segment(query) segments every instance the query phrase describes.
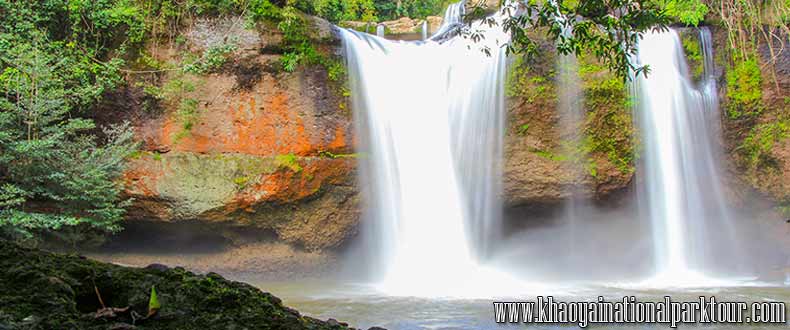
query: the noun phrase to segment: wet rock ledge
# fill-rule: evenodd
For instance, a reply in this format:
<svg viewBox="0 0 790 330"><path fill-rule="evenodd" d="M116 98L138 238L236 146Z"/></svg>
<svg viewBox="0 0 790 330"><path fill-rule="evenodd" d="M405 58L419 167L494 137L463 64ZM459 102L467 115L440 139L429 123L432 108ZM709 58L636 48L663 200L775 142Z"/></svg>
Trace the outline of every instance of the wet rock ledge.
<svg viewBox="0 0 790 330"><path fill-rule="evenodd" d="M322 321L309 317L283 305L280 299L247 284L227 280L216 274L197 275L181 268L171 268L161 265L152 265L145 268L130 268L91 260L75 255L62 255L26 248L0 240L0 330L11 329L273 329L354 329L334 320ZM154 315L147 318L152 287L155 288L160 307ZM97 299L97 290L102 300Z"/></svg>

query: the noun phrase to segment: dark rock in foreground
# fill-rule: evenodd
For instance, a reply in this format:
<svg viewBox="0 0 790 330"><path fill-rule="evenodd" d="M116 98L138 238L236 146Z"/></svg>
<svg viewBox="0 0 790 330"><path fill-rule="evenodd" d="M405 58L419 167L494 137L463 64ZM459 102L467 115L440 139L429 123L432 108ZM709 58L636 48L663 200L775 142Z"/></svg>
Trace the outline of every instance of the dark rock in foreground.
<svg viewBox="0 0 790 330"><path fill-rule="evenodd" d="M301 315L296 311L282 305L281 300L248 284L226 280L217 274L197 275L180 268L169 268L163 265L154 265L144 268L131 268L90 260L80 256L55 254L21 247L0 240L0 329L198 329L202 330L225 329L350 329L344 324L334 320L324 321ZM161 307L155 315L146 319L152 287L154 287ZM105 306L99 301L97 290Z"/></svg>

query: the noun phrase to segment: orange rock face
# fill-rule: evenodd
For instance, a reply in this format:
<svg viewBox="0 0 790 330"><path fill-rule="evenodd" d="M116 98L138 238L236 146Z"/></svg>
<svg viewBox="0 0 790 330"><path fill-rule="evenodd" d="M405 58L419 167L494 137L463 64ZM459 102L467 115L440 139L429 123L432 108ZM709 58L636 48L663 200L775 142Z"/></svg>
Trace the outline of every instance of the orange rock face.
<svg viewBox="0 0 790 330"><path fill-rule="evenodd" d="M352 154L353 132L350 113L339 106L343 100L331 89L325 79L326 73L318 69L308 69L291 74L262 74L261 79L249 90L238 88L235 77L229 74L217 74L196 78L195 90L181 97L196 100L197 106L188 118L173 105L161 118L141 122L137 130L147 152L131 162L124 177L127 183L127 193L136 200L129 213L129 219L156 219L164 221L199 220L272 229L285 240L314 250L337 246L354 233L359 216L354 178L356 162Z"/></svg>
<svg viewBox="0 0 790 330"><path fill-rule="evenodd" d="M331 101L318 99L330 95L317 95L331 93L328 89L322 90L304 91L304 79L317 79L314 74L302 73L300 77L287 77L284 82L278 77L266 76L252 91L235 91L232 77L223 76L207 78L207 82L194 93L199 102L199 118L187 135L183 133L183 120L173 115L160 122L153 123L144 130L147 144L166 146L175 151L203 153L238 153L265 156L293 153L302 156L315 155L320 152L351 153L351 126L350 115L346 110L334 109L316 109L322 106L332 106Z"/></svg>

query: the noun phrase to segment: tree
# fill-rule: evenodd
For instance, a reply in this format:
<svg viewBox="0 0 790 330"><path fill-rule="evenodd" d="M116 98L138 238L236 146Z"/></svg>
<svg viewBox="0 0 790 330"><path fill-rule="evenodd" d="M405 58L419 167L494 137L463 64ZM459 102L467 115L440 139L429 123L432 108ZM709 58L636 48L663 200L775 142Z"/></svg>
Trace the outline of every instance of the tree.
<svg viewBox="0 0 790 330"><path fill-rule="evenodd" d="M72 116L72 109L66 101L70 92L63 78L55 74L66 61L53 59L36 44L21 44L2 54L3 70L0 77L0 116L0 228L8 235L25 238L30 237L32 232L43 230L57 230L67 226L85 225L105 231L117 231L127 202L120 197L122 186L118 179L123 169L124 161L137 147L128 124L103 128L104 141L99 141L93 120Z"/></svg>

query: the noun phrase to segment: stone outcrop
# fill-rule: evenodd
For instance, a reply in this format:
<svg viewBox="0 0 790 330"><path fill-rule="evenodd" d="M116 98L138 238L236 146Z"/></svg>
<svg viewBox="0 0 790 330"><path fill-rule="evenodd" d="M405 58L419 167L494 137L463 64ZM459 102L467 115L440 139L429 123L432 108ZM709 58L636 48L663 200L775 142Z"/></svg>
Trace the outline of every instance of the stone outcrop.
<svg viewBox="0 0 790 330"><path fill-rule="evenodd" d="M443 20L441 16L428 16L425 20L419 19L414 19L407 17L403 17L396 20L384 21L379 23L373 22L347 21L340 22L340 26L354 29L354 30L371 33L376 33L376 29L379 24L384 26L386 35L419 34L422 32L422 28L423 22L427 22L428 31L428 35L438 30Z"/></svg>
<svg viewBox="0 0 790 330"><path fill-rule="evenodd" d="M539 41L541 56L536 58L513 58L510 64L506 87L508 98L507 129L505 138L504 163L504 200L507 207L527 207L531 205L550 205L559 203L568 198L588 199L602 201L629 187L633 177L633 158L631 154L635 136L631 118L631 109L625 105L627 95L624 86L593 59L587 57L579 59L579 64L600 70L581 75L579 83L580 92L587 96L580 106L585 112L575 122L564 119L558 108L559 100L557 88L556 55L553 45L540 35L531 36ZM624 149L618 153L607 152L606 148Z"/></svg>
<svg viewBox="0 0 790 330"><path fill-rule="evenodd" d="M386 31L392 34L421 33L422 20L415 20L407 17L403 17L396 20L381 22L386 27Z"/></svg>
<svg viewBox="0 0 790 330"><path fill-rule="evenodd" d="M765 80L763 84L763 100L770 113L760 121L767 122L782 123L776 133L780 135L770 149L770 157L776 162L774 167L760 173L755 173L750 181L754 185L762 192L781 202L786 209L784 212L786 216L790 216L790 50L785 43L783 48L779 41L775 40L773 56L765 43L759 50L764 63L769 63L771 58L776 57L774 64L763 68L763 76ZM785 40L789 36L784 32Z"/></svg>
<svg viewBox="0 0 790 330"><path fill-rule="evenodd" d="M535 104L522 104L516 103L509 108L509 115L530 123L527 132L519 133L519 126L512 121L505 139L504 193L504 200L507 207L520 207L535 204L543 205L559 203L568 198L590 199L599 201L607 199L617 192L621 192L629 187L633 176L632 172L623 171L609 161L605 155L597 154L587 155L596 164L595 175L591 175L584 163L569 158L570 156L548 154L547 150L555 150L562 148L556 144L564 139L559 131L557 113L551 107L543 108Z"/></svg>
<svg viewBox="0 0 790 330"><path fill-rule="evenodd" d="M0 310L0 329L244 329L248 328L267 329L316 329L337 330L350 329L347 324L331 319L324 321L302 315L297 311L283 305L281 299L247 284L227 280L215 273L197 275L182 268L171 268L157 263L144 268L133 268L98 262L74 255L63 255L28 249L0 241ZM156 302L151 298L155 292Z"/></svg>
<svg viewBox="0 0 790 330"><path fill-rule="evenodd" d="M310 67L291 73L279 72L279 55L262 54L261 50L271 48L278 39L276 34L241 29L232 33L243 37L233 58L217 73L198 76L168 75L164 84L189 84L195 87L176 96L180 101L165 100L163 114L155 118L139 120L136 133L144 143L142 152L131 160L125 176L129 195L135 199L129 211L129 218L167 221L198 220L271 229L283 240L311 249L334 248L355 232L359 211L355 181L351 115L340 92L332 88L324 68ZM233 23L199 22L187 36L191 47L197 50L210 47L216 34L238 28ZM164 62L172 52L161 48L158 53Z"/></svg>
<svg viewBox="0 0 790 330"><path fill-rule="evenodd" d="M771 39L773 43L771 48L765 40L759 40L758 53L760 66L761 86L761 108L758 114L735 119L727 117L727 87L722 83L721 93L724 101L722 107L725 139L724 143L730 162L735 165L729 174L735 180L741 190L730 193L739 196L742 203L748 203L749 189L778 203L785 218L790 217L790 50L782 39L787 40L787 32L778 28L774 33L776 37ZM718 52L724 52L729 45L724 31L715 31L713 40Z"/></svg>

